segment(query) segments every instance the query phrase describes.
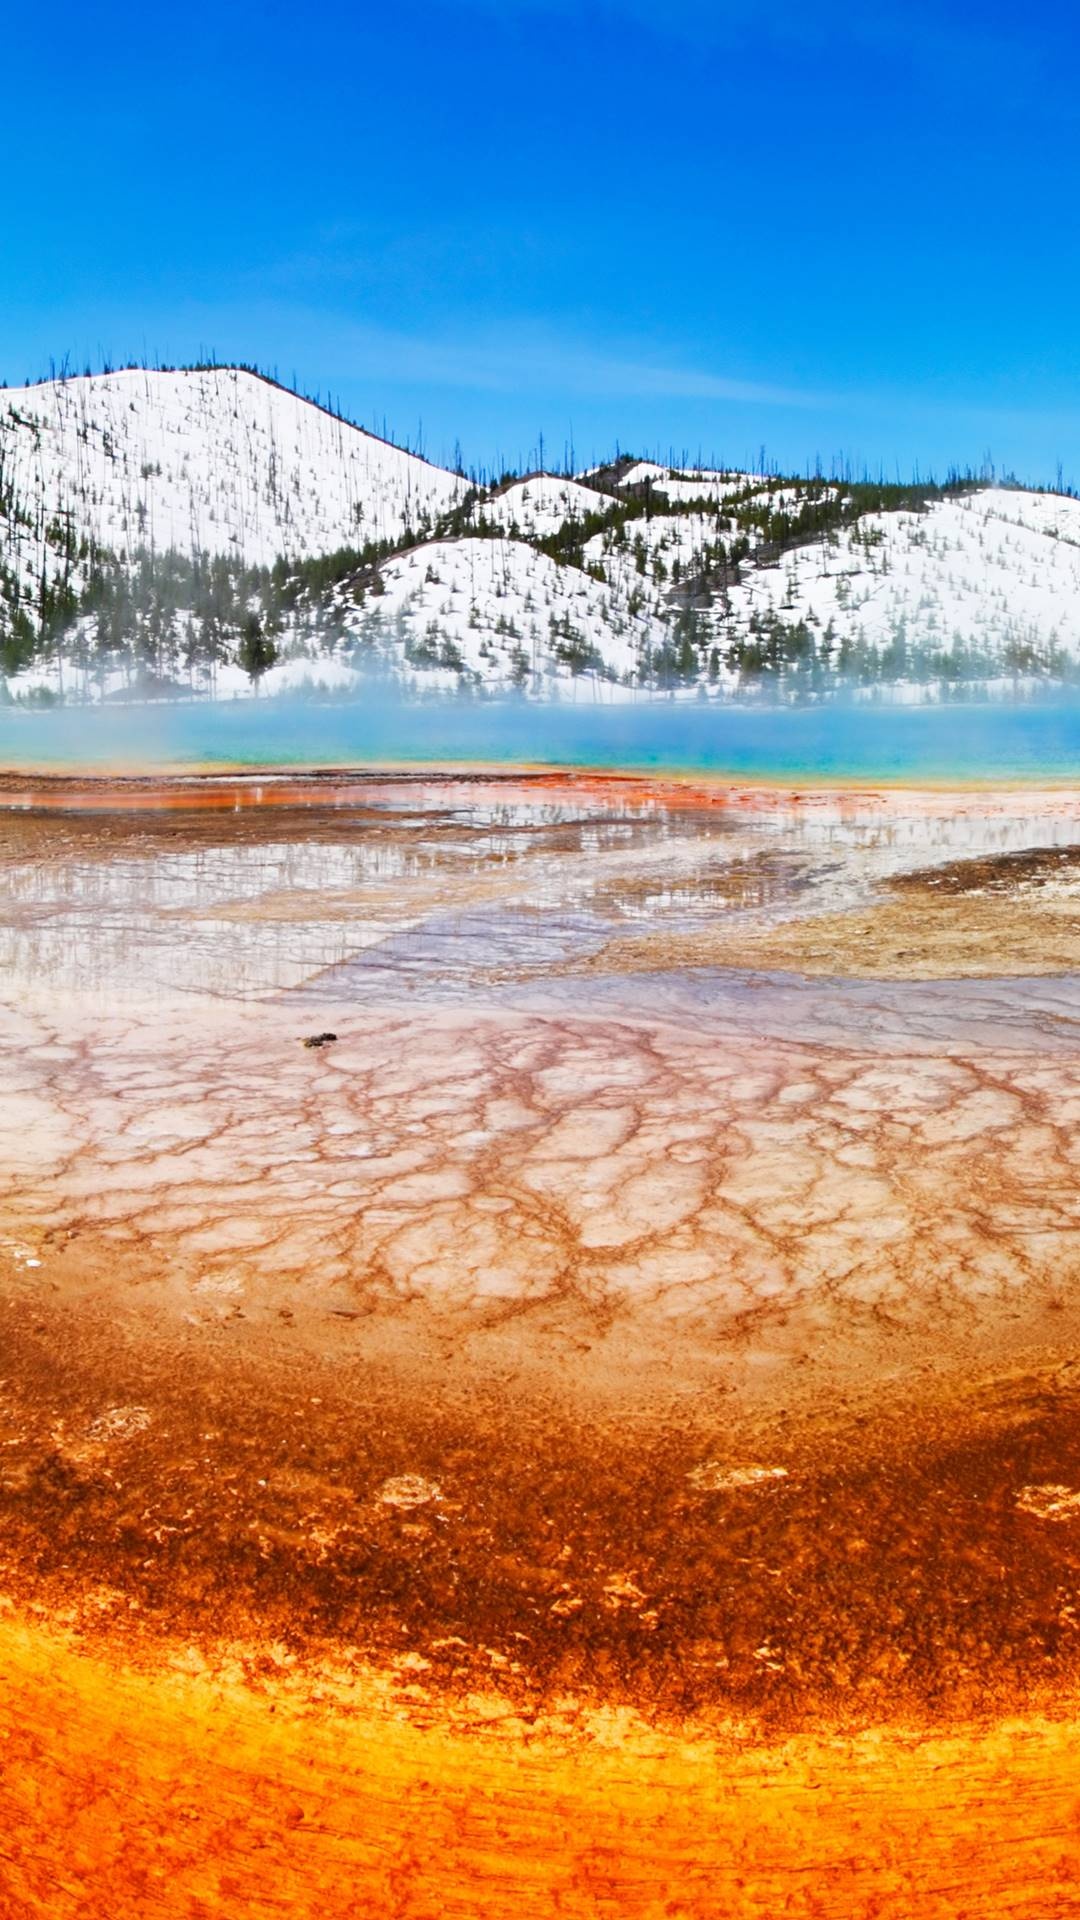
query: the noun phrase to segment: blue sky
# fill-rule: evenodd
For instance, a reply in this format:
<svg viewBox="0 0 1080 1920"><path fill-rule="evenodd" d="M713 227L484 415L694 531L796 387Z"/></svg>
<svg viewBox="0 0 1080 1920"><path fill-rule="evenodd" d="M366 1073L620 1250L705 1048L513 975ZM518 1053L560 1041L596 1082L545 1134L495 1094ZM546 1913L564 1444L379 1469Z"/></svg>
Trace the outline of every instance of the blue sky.
<svg viewBox="0 0 1080 1920"><path fill-rule="evenodd" d="M23 9L7 23L1 147L7 191L0 241L0 374L11 384L48 371L49 360L244 358L337 398L356 417L447 458L458 439L469 462L533 463L542 432L550 463L572 442L578 463L620 446L743 461L762 447L784 467L845 456L894 471L984 460L1029 477L1080 479L1079 24L1071 6L882 4L731 0L413 0L409 6L243 4L91 10L59 0L43 15Z"/></svg>

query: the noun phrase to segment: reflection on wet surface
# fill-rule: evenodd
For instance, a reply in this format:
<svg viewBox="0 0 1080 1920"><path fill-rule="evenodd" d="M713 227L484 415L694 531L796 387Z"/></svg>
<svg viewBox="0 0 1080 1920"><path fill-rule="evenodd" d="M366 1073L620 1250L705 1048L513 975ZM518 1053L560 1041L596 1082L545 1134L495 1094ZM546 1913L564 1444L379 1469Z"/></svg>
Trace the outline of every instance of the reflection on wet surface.
<svg viewBox="0 0 1080 1920"><path fill-rule="evenodd" d="M897 795L890 816L873 796L792 798L704 804L692 788L657 789L616 782L605 812L595 779L558 794L549 776L533 781L385 781L360 788L346 782L332 809L317 782L301 806L295 781L275 805L255 803L274 783L234 782L242 807L221 791L218 810L194 807L190 781L173 791L173 809L64 812L62 782L49 787L50 807L33 809L21 788L4 824L0 896L0 968L24 996L45 990L141 994L168 988L241 997L292 988L377 947L381 980L390 991L395 958L405 981L438 980L437 951L454 954L450 972L483 975L485 960L523 973L590 954L627 931L665 939L745 935L865 905L891 882L977 856L996 860L1026 848L1068 849L1080 829L1068 794L1026 794L1011 810L1006 798L927 796L906 813Z"/></svg>
<svg viewBox="0 0 1080 1920"><path fill-rule="evenodd" d="M616 781L428 778L310 785L197 788L96 793L90 815L59 782L0 819L0 1150L8 1176L0 1212L0 1566L12 1604L38 1606L105 1658L167 1664L193 1648L213 1683L274 1688L286 1671L317 1720L348 1668L370 1721L451 1730L499 1715L542 1754L594 1748L600 1714L622 1767L628 1820L642 1752L690 1754L696 1740L795 1741L884 1729L929 1738L1018 1715L1073 1713L1080 1459L1075 1358L1080 1327L1080 956L1071 908L1080 812L1076 794L770 796ZM469 1911L469 1868L450 1850L457 1881L405 1877L372 1912ZM706 1880L679 1913L782 1912L796 1882L779 1880L730 1909L708 1905L708 1841L674 1843ZM657 1886L611 1868L613 1912L659 1914ZM531 1911L553 1914L552 1832L540 1816ZM600 1912L589 1878L565 1881L565 1912ZM836 1903L835 1912L964 1911L916 1904L911 1883L893 1907ZM1028 972L1018 921L1057 944ZM913 1832L936 1789L903 1786ZM1052 1793L1063 1749L1049 1741L1039 1792ZM828 969L784 964L827 938ZM1005 958L998 978L982 964L996 924ZM1027 1911L1004 1885L979 1911ZM348 1912L344 1880L330 1877L328 1913ZM889 1896L864 1873L859 1899Z"/></svg>

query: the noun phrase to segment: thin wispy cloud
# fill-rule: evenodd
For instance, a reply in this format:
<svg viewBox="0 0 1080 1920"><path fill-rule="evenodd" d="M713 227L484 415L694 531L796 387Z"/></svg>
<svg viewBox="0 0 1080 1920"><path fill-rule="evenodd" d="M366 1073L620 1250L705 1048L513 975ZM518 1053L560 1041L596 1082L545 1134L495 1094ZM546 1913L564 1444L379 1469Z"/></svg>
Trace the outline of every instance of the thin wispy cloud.
<svg viewBox="0 0 1080 1920"><path fill-rule="evenodd" d="M287 372L297 360L319 369L330 384L361 379L374 387L424 387L452 392L538 397L546 402L581 397L625 402L637 397L807 410L832 408L842 396L775 379L747 377L741 369L692 362L673 351L644 352L640 342L617 341L610 348L526 319L437 332L417 332L360 321L302 302L271 299L214 305L198 302L174 304L160 330L151 322L139 341L132 342L119 315L100 314L97 337L108 342L108 357L118 364L130 357L177 357L176 341L197 342L205 356L240 357L237 342L246 341L248 353ZM77 339L71 358L101 359L100 352ZM174 342L166 351L161 334Z"/></svg>
<svg viewBox="0 0 1080 1920"><path fill-rule="evenodd" d="M899 385L890 380L847 386L806 385L692 360L675 350L648 352L639 341L618 340L610 347L524 319L437 333L416 332L359 321L300 302L268 299L236 305L175 304L159 319L147 318L138 338L131 339L119 314L100 314L93 337L72 336L71 361L101 360L101 340L117 365L132 357L184 358L197 352L241 359L246 351L288 377L300 362L334 389L358 383L374 394L393 389L503 396L549 408L583 399L623 406L636 400L686 402L844 417L858 411L869 424L909 419L954 425L961 433L1055 432L1065 438L1080 438L1080 398L1065 388L1052 406L997 381L993 396L968 383L944 392L939 380Z"/></svg>
<svg viewBox="0 0 1080 1920"><path fill-rule="evenodd" d="M506 327L495 336L419 337L391 330L364 326L335 328L335 359L349 363L353 372L369 372L387 380L474 391L519 392L529 389L572 396L681 398L769 407L818 408L833 403L829 395L783 384L745 379L716 368L697 367L631 353L605 351L574 340L555 338Z"/></svg>
<svg viewBox="0 0 1080 1920"><path fill-rule="evenodd" d="M685 402L800 416L820 427L856 414L884 430L909 417L956 434L961 448L978 443L979 454L1026 431L1070 442L1080 435L1080 412L1070 406L1053 413L1000 400L978 404L968 394L949 397L917 388L828 391L740 377L663 358L650 359L632 351L604 352L577 341L503 329L497 338L425 338L373 327L343 327L327 345L345 374L412 388L534 397L538 405L573 405L582 399L612 403L616 409L635 401Z"/></svg>

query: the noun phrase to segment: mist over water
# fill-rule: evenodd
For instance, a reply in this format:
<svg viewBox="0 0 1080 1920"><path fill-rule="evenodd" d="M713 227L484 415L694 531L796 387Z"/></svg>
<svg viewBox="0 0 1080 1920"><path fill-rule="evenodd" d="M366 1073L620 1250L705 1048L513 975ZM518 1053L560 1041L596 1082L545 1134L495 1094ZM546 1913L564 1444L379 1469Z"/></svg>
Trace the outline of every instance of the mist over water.
<svg viewBox="0 0 1080 1920"><path fill-rule="evenodd" d="M380 763L521 764L728 774L745 780L947 782L1080 779L1080 700L883 708L843 702L815 708L773 708L664 702L562 707L507 701L420 703L365 698L356 702L244 701L202 705L147 705L120 709L0 710L0 765L9 769L192 770L201 767L346 767Z"/></svg>

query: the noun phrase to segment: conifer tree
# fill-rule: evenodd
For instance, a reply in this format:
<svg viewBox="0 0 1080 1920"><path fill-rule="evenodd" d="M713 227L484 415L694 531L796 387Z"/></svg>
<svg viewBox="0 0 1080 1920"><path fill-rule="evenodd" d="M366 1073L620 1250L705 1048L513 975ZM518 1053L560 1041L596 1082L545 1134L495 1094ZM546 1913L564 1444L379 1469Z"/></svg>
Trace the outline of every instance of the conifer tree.
<svg viewBox="0 0 1080 1920"><path fill-rule="evenodd" d="M249 677L256 693L263 674L276 662L277 649L273 641L265 635L258 613L250 612L245 617L238 652L238 662Z"/></svg>

